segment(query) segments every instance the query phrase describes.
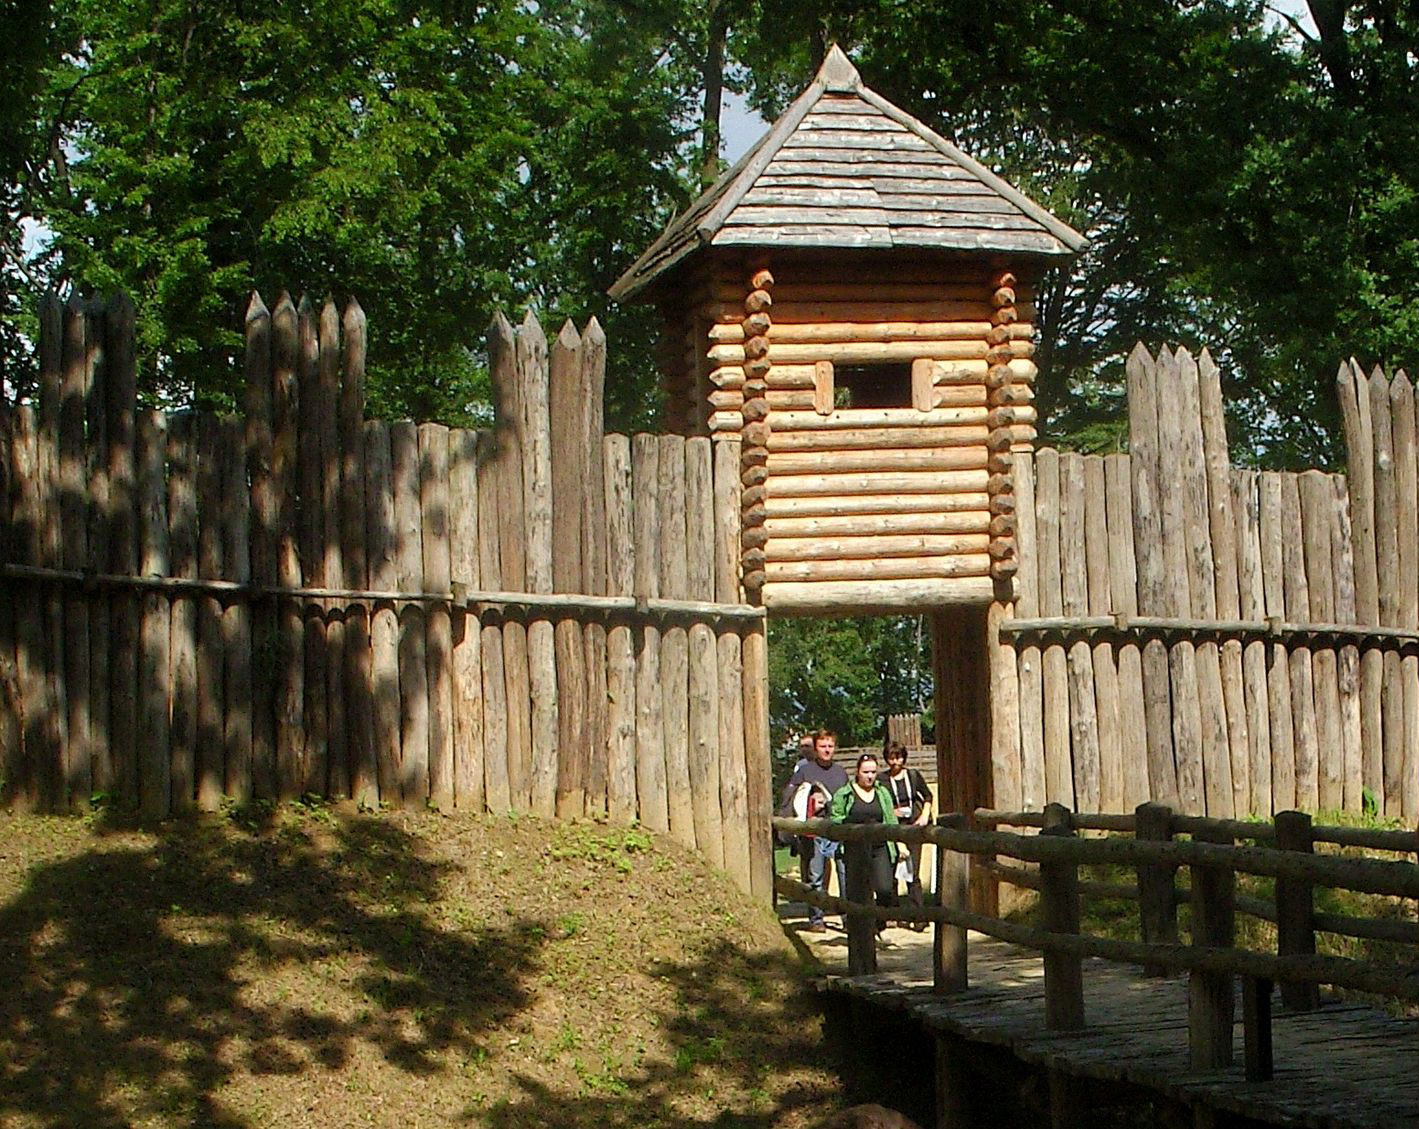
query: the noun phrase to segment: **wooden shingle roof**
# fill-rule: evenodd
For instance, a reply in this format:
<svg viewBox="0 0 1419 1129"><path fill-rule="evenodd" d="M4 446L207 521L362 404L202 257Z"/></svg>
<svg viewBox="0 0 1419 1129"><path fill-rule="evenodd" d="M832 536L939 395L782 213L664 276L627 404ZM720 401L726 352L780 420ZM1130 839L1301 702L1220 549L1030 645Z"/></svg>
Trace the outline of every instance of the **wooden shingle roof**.
<svg viewBox="0 0 1419 1129"><path fill-rule="evenodd" d="M923 124L863 85L857 70L835 45L812 83L753 148L671 224L609 291L611 298L625 301L702 246L765 246L826 249L899 248L997 252L1042 257L1070 256L1086 246L1085 238Z"/></svg>

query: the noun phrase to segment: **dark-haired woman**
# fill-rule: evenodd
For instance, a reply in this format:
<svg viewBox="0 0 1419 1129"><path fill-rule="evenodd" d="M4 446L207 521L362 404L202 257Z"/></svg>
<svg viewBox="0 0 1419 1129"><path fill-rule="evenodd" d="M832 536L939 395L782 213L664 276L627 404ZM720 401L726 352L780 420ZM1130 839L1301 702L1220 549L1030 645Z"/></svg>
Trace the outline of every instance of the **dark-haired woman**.
<svg viewBox="0 0 1419 1129"><path fill-rule="evenodd" d="M829 815L834 822L848 824L873 824L895 825L899 823L889 791L878 781L879 765L875 754L868 752L859 756L852 780L834 794ZM877 905L883 907L893 905L895 899L893 869L897 859L898 843L888 842L868 844L870 883ZM883 927L880 923L876 931L880 935Z"/></svg>
<svg viewBox="0 0 1419 1129"><path fill-rule="evenodd" d="M891 795L899 823L923 826L929 823L934 796L921 773L907 766L908 752L901 742L891 742L885 748L887 773L880 779ZM904 871L908 898L912 905L919 907L924 904L920 867L922 848L921 843L913 843L901 854L896 872ZM925 929L925 922L912 922L911 927L919 931ZM894 874L894 891L898 874Z"/></svg>

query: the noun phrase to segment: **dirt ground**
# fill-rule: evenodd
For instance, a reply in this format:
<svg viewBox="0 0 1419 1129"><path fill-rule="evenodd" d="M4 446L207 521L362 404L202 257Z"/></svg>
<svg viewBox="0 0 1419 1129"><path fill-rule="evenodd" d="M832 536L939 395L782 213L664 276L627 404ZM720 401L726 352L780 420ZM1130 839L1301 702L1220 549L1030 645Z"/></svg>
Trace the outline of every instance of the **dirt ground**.
<svg viewBox="0 0 1419 1129"><path fill-rule="evenodd" d="M753 903L688 851L637 829L519 818L357 813L296 807L186 819L143 830L101 815L87 820L0 815L0 1126L36 1126L449 1126L784 1126L814 1125L841 1100L802 957L769 908Z"/></svg>

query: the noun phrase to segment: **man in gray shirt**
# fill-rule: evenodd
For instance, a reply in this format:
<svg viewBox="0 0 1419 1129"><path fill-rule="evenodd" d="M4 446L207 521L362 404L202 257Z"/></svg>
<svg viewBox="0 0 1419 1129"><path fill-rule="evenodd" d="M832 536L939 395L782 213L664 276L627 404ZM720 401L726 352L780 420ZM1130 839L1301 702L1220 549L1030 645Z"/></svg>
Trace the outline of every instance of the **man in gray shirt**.
<svg viewBox="0 0 1419 1129"><path fill-rule="evenodd" d="M783 809L804 818L827 818L828 807L834 793L848 784L847 772L833 761L836 743L835 735L821 728L813 736L813 757L800 760L784 789ZM816 891L826 892L826 875L829 859L833 860L837 876L838 893L841 897L845 889L845 866L838 842L820 837L803 836L798 839L797 850L802 881ZM807 929L814 932L825 932L824 910L810 905Z"/></svg>

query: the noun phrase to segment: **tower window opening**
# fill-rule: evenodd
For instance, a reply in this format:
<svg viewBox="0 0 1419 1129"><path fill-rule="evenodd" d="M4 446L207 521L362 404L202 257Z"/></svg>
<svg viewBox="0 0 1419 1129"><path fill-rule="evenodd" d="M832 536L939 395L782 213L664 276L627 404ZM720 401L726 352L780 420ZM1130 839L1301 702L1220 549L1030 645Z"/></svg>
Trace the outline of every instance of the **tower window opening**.
<svg viewBox="0 0 1419 1129"><path fill-rule="evenodd" d="M835 408L903 408L912 406L911 362L893 362L872 364L834 365Z"/></svg>

